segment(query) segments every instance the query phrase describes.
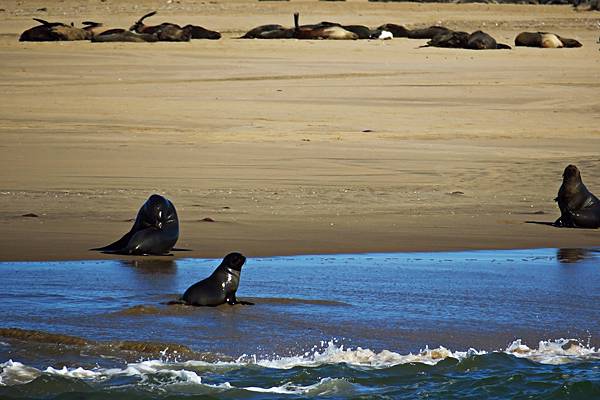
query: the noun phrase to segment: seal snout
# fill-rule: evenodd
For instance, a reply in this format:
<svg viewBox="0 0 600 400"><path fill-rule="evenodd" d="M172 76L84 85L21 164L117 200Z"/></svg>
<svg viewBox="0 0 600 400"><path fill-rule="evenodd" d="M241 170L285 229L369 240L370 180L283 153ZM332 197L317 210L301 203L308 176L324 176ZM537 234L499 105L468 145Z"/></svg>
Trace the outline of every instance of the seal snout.
<svg viewBox="0 0 600 400"><path fill-rule="evenodd" d="M575 178L579 176L579 172L578 168L574 165L570 164L565 169L563 173L563 178L567 180L570 179Z"/></svg>

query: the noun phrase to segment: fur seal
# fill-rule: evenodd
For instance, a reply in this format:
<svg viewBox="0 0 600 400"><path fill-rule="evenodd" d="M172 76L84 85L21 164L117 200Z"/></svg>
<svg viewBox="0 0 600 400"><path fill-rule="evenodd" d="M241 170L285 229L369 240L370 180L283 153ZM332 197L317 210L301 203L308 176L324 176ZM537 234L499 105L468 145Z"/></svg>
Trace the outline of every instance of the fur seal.
<svg viewBox="0 0 600 400"><path fill-rule="evenodd" d="M99 43L106 42L157 42L158 40L157 36L152 34L138 34L134 32L128 31L124 31L110 30L101 33L97 35L92 36L91 42Z"/></svg>
<svg viewBox="0 0 600 400"><path fill-rule="evenodd" d="M172 250L178 239L179 231L179 224L177 214L174 206L168 199L153 193L141 207L131 230L120 239L104 247L91 249L108 253L132 255L163 255Z"/></svg>
<svg viewBox="0 0 600 400"><path fill-rule="evenodd" d="M45 41L62 41L89 40L91 37L91 33L84 29L58 22L50 22L36 18L32 18L41 24L25 31L19 36L19 41L32 41L36 42Z"/></svg>
<svg viewBox="0 0 600 400"><path fill-rule="evenodd" d="M558 227L569 227L588 228L592 229L600 227L600 200L588 190L582 181L579 169L574 165L568 165L563 172L563 182L558 191L558 195L555 199L561 212L561 216L555 221L554 225Z"/></svg>
<svg viewBox="0 0 600 400"><path fill-rule="evenodd" d="M240 304L245 305L252 305L255 303L237 300L236 294L239 284L241 270L246 260L242 254L235 252L227 255L213 273L207 278L190 286L178 301L169 303L170 304L184 304L196 306L217 306L226 303L230 305Z"/></svg>
<svg viewBox="0 0 600 400"><path fill-rule="evenodd" d="M129 30L137 33L154 34L157 36L160 41L172 41L176 42L183 41L188 41L191 39L205 39L216 40L221 38L221 34L219 32L208 30L203 27L189 24L183 27L179 26L178 24L165 22L158 25L145 25L142 20L157 14L157 11L153 11L143 16L130 27Z"/></svg>
<svg viewBox="0 0 600 400"><path fill-rule="evenodd" d="M394 38L398 38L403 37L413 39L432 39L438 35L448 33L452 31L446 27L440 26L432 26L425 28L409 29L401 25L387 23L376 28L375 32L380 31L386 31L391 32Z"/></svg>
<svg viewBox="0 0 600 400"><path fill-rule="evenodd" d="M515 46L535 47L544 48L563 48L561 47L573 48L582 47L582 44L578 41L574 39L560 37L560 36L552 33L544 32L521 32L515 37Z"/></svg>
<svg viewBox="0 0 600 400"><path fill-rule="evenodd" d="M498 49L511 49L511 47L507 45L497 43L493 37L486 33L481 31L477 31L470 34L466 32L458 31L449 31L436 36L429 41L426 46L452 48L459 48L475 50Z"/></svg>
<svg viewBox="0 0 600 400"><path fill-rule="evenodd" d="M294 30L292 29L286 28L281 25L277 24L270 24L266 25L262 25L254 28L244 34L240 39L289 39L293 37Z"/></svg>
<svg viewBox="0 0 600 400"><path fill-rule="evenodd" d="M393 36L394 38L407 37L408 37L409 31L408 29L403 26L395 24L389 23L388 24L384 24L376 28L375 32L386 31L390 32Z"/></svg>
<svg viewBox="0 0 600 400"><path fill-rule="evenodd" d="M451 31L436 36L427 42L427 46L435 47L452 48L465 48L467 44L470 35L466 32L460 31Z"/></svg>
<svg viewBox="0 0 600 400"><path fill-rule="evenodd" d="M511 49L511 47L507 45L498 43L496 41L493 37L486 33L482 31L478 30L470 35L467 42L466 48L471 49L477 50L494 49Z"/></svg>
<svg viewBox="0 0 600 400"><path fill-rule="evenodd" d="M293 37L297 39L306 39L313 40L318 39L341 40L355 40L360 37L355 33L347 30L338 24L329 22L323 22L313 25L299 25L299 13L294 13L294 33Z"/></svg>
<svg viewBox="0 0 600 400"><path fill-rule="evenodd" d="M408 38L413 39L432 39L438 35L448 33L452 31L446 27L440 26L431 26L427 28L412 29L408 31Z"/></svg>

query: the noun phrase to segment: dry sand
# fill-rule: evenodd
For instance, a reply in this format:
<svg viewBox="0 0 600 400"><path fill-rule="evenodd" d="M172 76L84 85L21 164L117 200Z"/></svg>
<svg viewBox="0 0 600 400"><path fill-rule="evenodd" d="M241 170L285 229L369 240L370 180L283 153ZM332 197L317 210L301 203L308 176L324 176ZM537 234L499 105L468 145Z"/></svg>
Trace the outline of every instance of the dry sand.
<svg viewBox="0 0 600 400"><path fill-rule="evenodd" d="M318 253L600 246L599 230L558 229L525 221L553 222L559 213L554 201L563 168L571 162L579 166L590 191L600 192L600 90L599 13L576 12L565 6L457 5L301 1L281 2L231 1L133 2L67 1L0 1L0 82L0 220L0 260L34 260L111 258L86 249L109 243L127 231L141 204L152 193L162 193L176 203L182 227L178 247L193 249L175 257L219 257L234 249L251 256ZM264 22L290 25L294 10L299 10L304 24L326 20L375 26L387 22L417 26L438 23L462 30L484 29L510 45L518 31L548 30L583 41L583 49L515 49L511 51L473 51L419 47L425 40L357 41L233 40L247 30ZM195 23L224 32L223 40L148 44L18 43L18 33L32 25L31 16L64 21L97 20L127 28L137 17L154 8L160 13L147 22ZM32 212L40 217L21 217Z"/></svg>

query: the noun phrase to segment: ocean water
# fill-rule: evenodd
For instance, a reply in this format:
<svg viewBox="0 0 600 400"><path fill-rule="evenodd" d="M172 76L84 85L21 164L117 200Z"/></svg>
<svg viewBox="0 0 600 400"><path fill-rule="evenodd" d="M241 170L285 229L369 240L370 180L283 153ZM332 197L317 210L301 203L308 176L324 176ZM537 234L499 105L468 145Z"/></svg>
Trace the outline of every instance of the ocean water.
<svg viewBox="0 0 600 400"><path fill-rule="evenodd" d="M531 250L306 256L249 259L243 269L237 298L257 303L253 306L222 306L208 309L167 304L195 282L209 275L221 260L156 258L137 258L109 261L0 263L0 399L104 399L301 398L494 399L600 399L600 251L593 249L535 249Z"/></svg>

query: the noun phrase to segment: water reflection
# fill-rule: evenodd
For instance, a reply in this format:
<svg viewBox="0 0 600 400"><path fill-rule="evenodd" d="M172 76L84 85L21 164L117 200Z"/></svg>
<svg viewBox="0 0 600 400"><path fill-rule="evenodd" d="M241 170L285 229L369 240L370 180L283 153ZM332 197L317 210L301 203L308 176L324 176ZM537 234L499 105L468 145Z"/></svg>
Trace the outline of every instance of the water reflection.
<svg viewBox="0 0 600 400"><path fill-rule="evenodd" d="M132 267L136 271L143 274L175 274L177 270L177 265L176 260L172 259L164 260L166 259L135 259L131 260L120 260L121 264L126 267Z"/></svg>
<svg viewBox="0 0 600 400"><path fill-rule="evenodd" d="M590 251L586 249L576 248L562 248L557 250L557 258L560 263L576 263L592 257Z"/></svg>

